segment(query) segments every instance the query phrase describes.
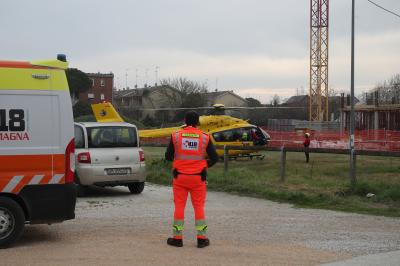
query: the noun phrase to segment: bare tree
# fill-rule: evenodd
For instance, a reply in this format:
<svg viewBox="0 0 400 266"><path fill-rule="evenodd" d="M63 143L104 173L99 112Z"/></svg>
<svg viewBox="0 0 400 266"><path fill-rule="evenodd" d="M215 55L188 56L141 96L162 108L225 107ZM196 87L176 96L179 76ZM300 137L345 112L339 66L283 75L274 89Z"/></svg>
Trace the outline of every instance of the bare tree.
<svg viewBox="0 0 400 266"><path fill-rule="evenodd" d="M192 81L184 77L181 77L177 78L172 78L164 79L160 81L161 85L168 85L178 90L183 94L186 95L196 93L203 93L207 92L207 88L206 84L203 84L196 81Z"/></svg>
<svg viewBox="0 0 400 266"><path fill-rule="evenodd" d="M166 85L174 88L180 92L181 98L180 107L192 108L201 107L205 106L207 103L206 98L204 94L207 92L207 88L206 84L195 81L190 80L186 78L181 77L179 78L172 78L164 79L160 81L161 85ZM175 114L175 120L182 120L184 115L186 111L176 111Z"/></svg>
<svg viewBox="0 0 400 266"><path fill-rule="evenodd" d="M207 91L207 85L203 84L196 81L192 81L182 77L178 78L170 79L171 78L161 80L161 85L167 85L176 89L181 93L182 102L181 103L181 107L201 107L206 104L206 100L204 95Z"/></svg>
<svg viewBox="0 0 400 266"><path fill-rule="evenodd" d="M281 100L279 96L280 95L275 94L272 99L271 101L271 105L274 106L278 106L280 104Z"/></svg>
<svg viewBox="0 0 400 266"><path fill-rule="evenodd" d="M396 74L389 79L384 81L376 86L375 87L366 97L368 98L375 99L375 102L376 102L380 104L400 104L400 74ZM378 101L376 101L377 97Z"/></svg>

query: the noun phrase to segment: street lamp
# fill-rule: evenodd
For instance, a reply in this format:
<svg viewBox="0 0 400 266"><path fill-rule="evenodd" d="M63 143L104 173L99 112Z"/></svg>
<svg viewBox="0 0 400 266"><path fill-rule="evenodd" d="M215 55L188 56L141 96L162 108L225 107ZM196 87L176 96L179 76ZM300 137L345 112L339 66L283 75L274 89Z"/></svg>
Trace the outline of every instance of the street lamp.
<svg viewBox="0 0 400 266"><path fill-rule="evenodd" d="M125 78L125 89L128 89L127 82L128 84L128 71L131 69L127 68L126 67Z"/></svg>

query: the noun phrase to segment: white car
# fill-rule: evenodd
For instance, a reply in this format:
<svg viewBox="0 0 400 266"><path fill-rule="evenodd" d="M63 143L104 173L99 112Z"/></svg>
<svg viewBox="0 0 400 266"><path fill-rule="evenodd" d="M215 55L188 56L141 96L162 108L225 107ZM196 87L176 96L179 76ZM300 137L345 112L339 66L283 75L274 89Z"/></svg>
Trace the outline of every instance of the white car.
<svg viewBox="0 0 400 266"><path fill-rule="evenodd" d="M145 183L145 163L144 152L139 146L139 138L136 126L128 123L120 122L104 123L90 122L75 123L75 152L76 164L75 181L78 185L78 191L80 195L85 194L85 188L90 185L103 187L108 186L127 186L132 194L138 194L143 191Z"/></svg>

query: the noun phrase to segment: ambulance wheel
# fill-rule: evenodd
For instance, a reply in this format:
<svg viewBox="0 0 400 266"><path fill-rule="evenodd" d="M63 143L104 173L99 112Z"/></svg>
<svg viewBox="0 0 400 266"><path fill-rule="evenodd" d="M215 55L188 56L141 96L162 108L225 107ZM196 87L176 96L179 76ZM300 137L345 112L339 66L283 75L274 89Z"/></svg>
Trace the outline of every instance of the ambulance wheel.
<svg viewBox="0 0 400 266"><path fill-rule="evenodd" d="M134 194L140 194L144 189L145 183L143 182L136 182L138 183L133 183L128 185L128 187L131 193Z"/></svg>
<svg viewBox="0 0 400 266"><path fill-rule="evenodd" d="M23 211L19 204L13 200L5 197L0 197L0 248L6 248L12 245L22 234L25 222L25 216Z"/></svg>

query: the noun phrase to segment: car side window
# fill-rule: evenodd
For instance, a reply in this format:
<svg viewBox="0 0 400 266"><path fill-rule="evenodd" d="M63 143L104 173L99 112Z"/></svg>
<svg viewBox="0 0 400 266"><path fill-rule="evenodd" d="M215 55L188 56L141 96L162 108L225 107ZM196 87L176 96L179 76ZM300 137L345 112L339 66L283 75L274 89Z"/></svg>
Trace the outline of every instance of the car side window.
<svg viewBox="0 0 400 266"><path fill-rule="evenodd" d="M74 129L75 143L75 147L78 148L84 148L85 144L84 137L83 129L79 126L75 126Z"/></svg>

